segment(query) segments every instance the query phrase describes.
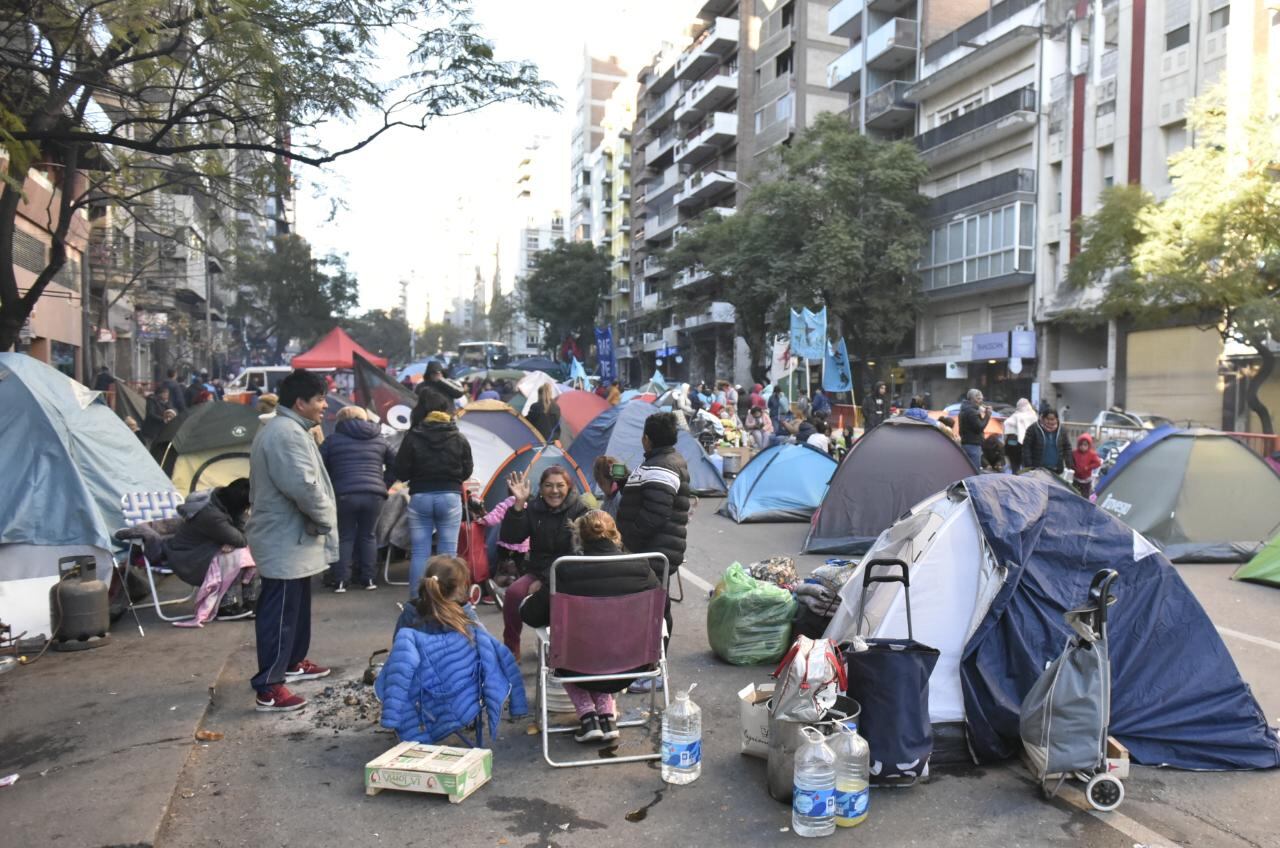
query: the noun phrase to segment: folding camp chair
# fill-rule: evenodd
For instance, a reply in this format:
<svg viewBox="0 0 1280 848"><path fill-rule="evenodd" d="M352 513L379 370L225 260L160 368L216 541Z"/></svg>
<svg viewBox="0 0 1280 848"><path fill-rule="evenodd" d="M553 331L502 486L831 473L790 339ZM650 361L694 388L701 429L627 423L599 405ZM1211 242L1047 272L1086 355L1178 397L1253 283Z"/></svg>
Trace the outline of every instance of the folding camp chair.
<svg viewBox="0 0 1280 848"><path fill-rule="evenodd" d="M177 507L184 502L183 496L176 492L140 492L124 494L121 501L122 513L126 525L133 527L144 523L178 517ZM129 567L136 549L143 563L143 569L146 574L152 604L158 617L165 621L181 621L191 619L194 615L167 616L161 607L191 602L199 587L193 587L185 597L161 601L158 592L154 574L160 569L150 561L141 539L130 539L121 576L126 588L125 594L129 603L129 610L136 614L136 605L127 590Z"/></svg>
<svg viewBox="0 0 1280 848"><path fill-rule="evenodd" d="M568 555L555 560L549 572L551 627L538 628L539 696L540 724L544 759L555 768L659 760L660 753L563 761L552 759L549 743L551 733L573 732L577 727L549 727L547 690L550 684L619 680L661 679L665 711L669 704L666 654L664 643L666 586L669 564L664 555L655 553L589 557ZM628 595L604 597L586 597L556 593L556 571L561 564L575 562L606 563L641 559L662 561L662 581L657 588ZM616 723L619 728L647 725L656 714L657 685L651 686L649 716ZM575 669L576 674L559 675L555 669ZM633 672L628 670L652 665L649 671Z"/></svg>

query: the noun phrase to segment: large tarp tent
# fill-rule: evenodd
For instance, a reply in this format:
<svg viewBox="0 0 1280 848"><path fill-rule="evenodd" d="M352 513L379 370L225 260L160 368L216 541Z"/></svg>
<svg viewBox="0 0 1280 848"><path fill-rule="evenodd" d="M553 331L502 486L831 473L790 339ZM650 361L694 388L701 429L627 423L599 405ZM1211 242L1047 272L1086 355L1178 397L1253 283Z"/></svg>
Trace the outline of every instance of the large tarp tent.
<svg viewBox="0 0 1280 848"><path fill-rule="evenodd" d="M535 427L525 418L507 404L497 400L486 400L469 403L459 414L460 419L465 420L498 436L507 444L510 453L530 445L541 445L545 441Z"/></svg>
<svg viewBox="0 0 1280 848"><path fill-rule="evenodd" d="M942 653L930 680L930 715L935 727L963 727L973 754L983 763L1013 756L1019 748L1019 709L1025 695L1071 635L1062 614L1085 601L1092 575L1101 568L1115 568L1120 575L1112 590L1116 600L1108 619L1112 673L1111 734L1125 744L1137 763L1209 770L1280 767L1280 745L1210 619L1166 558L1143 537L1083 499L1051 483L1029 477L978 474L924 501L878 538L867 558L897 558L909 563L914 637ZM871 587L863 632L876 636L901 636L907 627L901 586L887 583ZM836 640L849 637L863 572L857 570L841 592L842 604L825 635Z"/></svg>
<svg viewBox="0 0 1280 848"><path fill-rule="evenodd" d="M5 435L5 494L0 495L0 618L12 627L15 635L25 630L50 635L48 589L57 579L59 557L82 554L96 557L98 578L110 580L112 533L124 525L121 501L125 494L148 492L172 493L172 484L133 433L108 406L94 401L100 396L55 369L22 353L0 353L0 431Z"/></svg>
<svg viewBox="0 0 1280 848"><path fill-rule="evenodd" d="M171 477L173 484L184 496L196 491L225 485L240 477L248 477L250 448L261 422L254 408L240 404L211 401L188 408L165 426L158 435L152 449L159 455L161 467Z"/></svg>
<svg viewBox="0 0 1280 848"><path fill-rule="evenodd" d="M296 368L311 369L352 369L354 357L357 354L380 368L385 368L389 361L366 350L356 342L340 327L335 327L309 350L292 358L289 364Z"/></svg>
<svg viewBox="0 0 1280 848"><path fill-rule="evenodd" d="M840 465L814 518L804 548L805 553L861 553L905 511L923 499L976 472L958 445L933 423L897 415L862 437Z"/></svg>
<svg viewBox="0 0 1280 848"><path fill-rule="evenodd" d="M1153 434L1120 455L1123 461L1132 449L1138 452L1107 479L1096 495L1097 505L1156 543L1173 562L1243 562L1255 555L1280 527L1280 478L1266 462L1233 437L1207 429L1173 430L1157 440Z"/></svg>
<svg viewBox="0 0 1280 848"><path fill-rule="evenodd" d="M595 505L594 498L590 498L591 488L586 476L576 462L556 444L523 447L510 456L492 477L482 495L486 510L491 510L509 495L506 477L513 472L528 473L530 482L536 495L540 476L546 468L556 464L569 470L575 492L589 498L591 505Z"/></svg>
<svg viewBox="0 0 1280 848"><path fill-rule="evenodd" d="M829 455L806 445L781 444L769 448L755 455L741 470L730 487L727 498L718 511L738 523L765 522L808 521L821 502L837 464Z"/></svg>
<svg viewBox="0 0 1280 848"><path fill-rule="evenodd" d="M1277 535L1256 555L1246 564L1235 572L1233 579L1264 584L1280 589L1280 535Z"/></svg>
<svg viewBox="0 0 1280 848"><path fill-rule="evenodd" d="M598 456L611 455L632 469L640 464L644 455L642 440L645 419L660 411L655 405L641 401L630 401L602 412L578 434L568 452L582 468L590 470ZM693 492L699 495L724 495L727 490L722 474L709 459L700 444L688 431L679 430L676 448L686 461L690 476L690 485Z"/></svg>

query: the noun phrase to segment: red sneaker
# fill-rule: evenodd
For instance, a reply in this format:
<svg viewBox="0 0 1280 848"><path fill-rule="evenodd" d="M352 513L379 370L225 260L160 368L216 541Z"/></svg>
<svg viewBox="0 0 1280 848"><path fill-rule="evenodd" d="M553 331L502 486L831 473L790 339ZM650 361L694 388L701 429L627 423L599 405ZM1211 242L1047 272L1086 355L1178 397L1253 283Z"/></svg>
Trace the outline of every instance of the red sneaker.
<svg viewBox="0 0 1280 848"><path fill-rule="evenodd" d="M292 711L300 709L307 704L306 699L294 694L282 684L275 684L258 693L256 700L256 710L265 712L280 711Z"/></svg>
<svg viewBox="0 0 1280 848"><path fill-rule="evenodd" d="M286 670L286 681L301 681L319 679L327 676L331 673L331 669L317 665L309 660L305 659L297 665Z"/></svg>

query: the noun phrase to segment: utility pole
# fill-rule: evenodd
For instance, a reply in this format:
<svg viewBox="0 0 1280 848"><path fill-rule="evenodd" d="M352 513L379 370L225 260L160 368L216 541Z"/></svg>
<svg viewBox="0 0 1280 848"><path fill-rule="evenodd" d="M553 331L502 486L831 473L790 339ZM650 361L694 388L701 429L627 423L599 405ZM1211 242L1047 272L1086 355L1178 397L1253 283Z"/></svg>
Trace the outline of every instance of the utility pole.
<svg viewBox="0 0 1280 848"><path fill-rule="evenodd" d="M416 335L411 321L408 315L408 302L409 280L403 279L399 282L400 288L400 305L405 322L410 334L410 352L409 361L412 362L416 361L416 352L415 347Z"/></svg>

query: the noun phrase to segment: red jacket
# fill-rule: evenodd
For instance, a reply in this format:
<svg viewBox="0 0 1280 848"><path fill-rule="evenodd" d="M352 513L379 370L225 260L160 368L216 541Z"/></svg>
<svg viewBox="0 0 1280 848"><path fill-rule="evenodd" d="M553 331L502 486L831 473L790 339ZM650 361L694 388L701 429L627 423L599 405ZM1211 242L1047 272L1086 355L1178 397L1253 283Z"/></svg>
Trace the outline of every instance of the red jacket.
<svg viewBox="0 0 1280 848"><path fill-rule="evenodd" d="M1088 434L1083 434L1077 441L1077 447L1072 452L1074 480L1081 482L1088 482L1092 480L1094 473L1101 465L1102 461L1097 452L1093 450L1092 437ZM1078 444L1083 441L1087 443L1086 449L1081 451Z"/></svg>

